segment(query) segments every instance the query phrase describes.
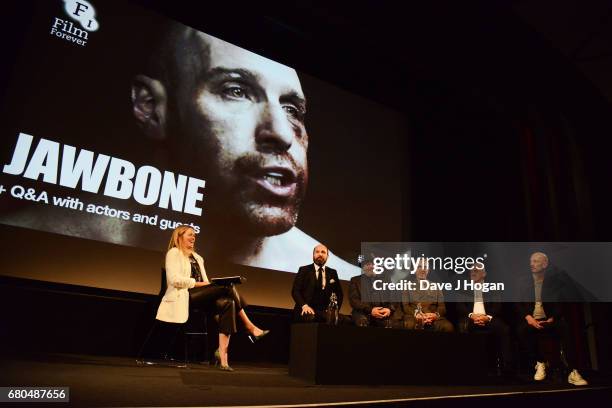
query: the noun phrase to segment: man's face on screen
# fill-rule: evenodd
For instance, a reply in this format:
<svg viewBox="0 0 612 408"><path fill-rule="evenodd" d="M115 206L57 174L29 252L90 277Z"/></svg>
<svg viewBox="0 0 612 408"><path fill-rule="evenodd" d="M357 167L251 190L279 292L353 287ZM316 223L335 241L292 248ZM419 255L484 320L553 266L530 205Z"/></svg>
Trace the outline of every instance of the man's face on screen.
<svg viewBox="0 0 612 408"><path fill-rule="evenodd" d="M185 74L177 91L176 110L178 118L178 130L191 159L191 168L202 170L200 176L206 180L207 201L204 208L215 213L228 215L255 235L275 235L287 231L296 223L300 204L307 185L307 156L308 138L304 124L305 100L297 73L292 69L202 33L194 33L188 40L192 53L182 68L179 64L178 71L183 70Z"/></svg>

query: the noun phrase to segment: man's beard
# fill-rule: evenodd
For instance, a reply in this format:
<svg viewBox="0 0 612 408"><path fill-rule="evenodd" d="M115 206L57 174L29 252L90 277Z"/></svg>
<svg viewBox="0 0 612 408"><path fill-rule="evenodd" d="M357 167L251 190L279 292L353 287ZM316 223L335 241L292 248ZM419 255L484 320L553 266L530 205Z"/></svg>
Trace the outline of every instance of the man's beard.
<svg viewBox="0 0 612 408"><path fill-rule="evenodd" d="M286 152L275 154L264 154L256 152L245 154L237 158L225 157L222 147L214 142L215 138L210 132L211 125L206 121L194 124L189 121L183 125L176 118L180 115L171 115L169 119L169 127L176 134L200 134L196 137L184 138L175 153L176 157L180 157L182 152L189 151L196 162L182 163L178 165L185 168L185 174L192 174L194 163L198 168L198 177L205 180L203 211L203 222L206 226L230 232L235 235L246 235L252 237L261 237L278 235L288 231L297 223L300 206L306 191L308 179L307 165L300 166L296 160ZM254 187L250 175L265 166L278 166L287 170L288 178L295 182L296 186L295 192L289 197L278 197L261 191ZM198 128L200 131L184 131ZM203 135L201 129L208 129Z"/></svg>
<svg viewBox="0 0 612 408"><path fill-rule="evenodd" d="M323 266L325 263L326 261L327 260L321 257L318 257L314 259L314 263L318 265L319 266Z"/></svg>
<svg viewBox="0 0 612 408"><path fill-rule="evenodd" d="M297 223L300 206L305 193L307 181L307 171L299 168L292 159L274 160L266 160L255 154L238 158L229 172L230 176L218 174L213 178L206 179L208 202L205 206L210 210L206 221L216 224L218 222L225 228L229 229L236 228L238 233L259 237L279 235L288 231ZM295 191L290 197L280 197L270 193L258 187L250 177L252 170L265 166L270 163L279 164L292 169L295 176Z"/></svg>

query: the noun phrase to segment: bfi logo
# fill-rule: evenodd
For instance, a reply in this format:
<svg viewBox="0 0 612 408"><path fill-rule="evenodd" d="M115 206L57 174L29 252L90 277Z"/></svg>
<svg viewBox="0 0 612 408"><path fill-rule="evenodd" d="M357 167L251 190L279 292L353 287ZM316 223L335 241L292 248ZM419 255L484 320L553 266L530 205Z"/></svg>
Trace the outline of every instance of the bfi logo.
<svg viewBox="0 0 612 408"><path fill-rule="evenodd" d="M82 28L80 28L72 21L55 17L51 29L50 34L62 39L76 44L81 46L85 46L88 40L88 32L96 31L99 27L99 23L95 18L95 9L87 0L64 0L64 10L69 17L79 23Z"/></svg>

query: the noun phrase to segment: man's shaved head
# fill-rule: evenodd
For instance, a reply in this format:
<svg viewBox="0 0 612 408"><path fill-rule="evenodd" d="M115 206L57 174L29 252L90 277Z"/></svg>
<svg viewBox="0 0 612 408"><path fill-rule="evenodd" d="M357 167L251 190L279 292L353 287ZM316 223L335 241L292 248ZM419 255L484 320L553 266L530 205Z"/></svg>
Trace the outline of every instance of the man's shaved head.
<svg viewBox="0 0 612 408"><path fill-rule="evenodd" d="M542 252L536 252L531 255L530 260L530 264L531 272L535 274L544 272L544 271L548 266L549 263L547 255Z"/></svg>

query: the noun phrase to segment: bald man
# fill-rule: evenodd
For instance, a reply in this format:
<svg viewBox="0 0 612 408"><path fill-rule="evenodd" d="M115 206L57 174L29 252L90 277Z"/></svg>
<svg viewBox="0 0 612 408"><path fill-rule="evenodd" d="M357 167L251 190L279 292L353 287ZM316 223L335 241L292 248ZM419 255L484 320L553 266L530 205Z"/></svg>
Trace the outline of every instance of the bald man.
<svg viewBox="0 0 612 408"><path fill-rule="evenodd" d="M519 341L531 361L536 363L535 368L534 381L543 381L546 377L546 365L541 351L538 346L538 335L549 332L555 334L559 338L561 346L565 354L569 370L568 383L578 386L588 385L576 369L576 358L573 347L568 326L562 315L562 302L574 301L578 298L573 293L573 284L567 275L563 272L550 266L548 256L541 252L536 252L531 255L530 260L531 275L521 280L519 286L519 294L522 302L516 304L519 315L519 324L517 331Z"/></svg>
<svg viewBox="0 0 612 408"><path fill-rule="evenodd" d="M326 265L329 254L326 246L319 244L313 249L313 263L300 267L294 281L292 291L292 296L295 302L294 313L294 319L299 322L304 322L315 321L322 322L326 321L325 310L329 304L332 293L336 294L339 309L341 307L343 298L343 293L340 285L337 271L331 268Z"/></svg>

